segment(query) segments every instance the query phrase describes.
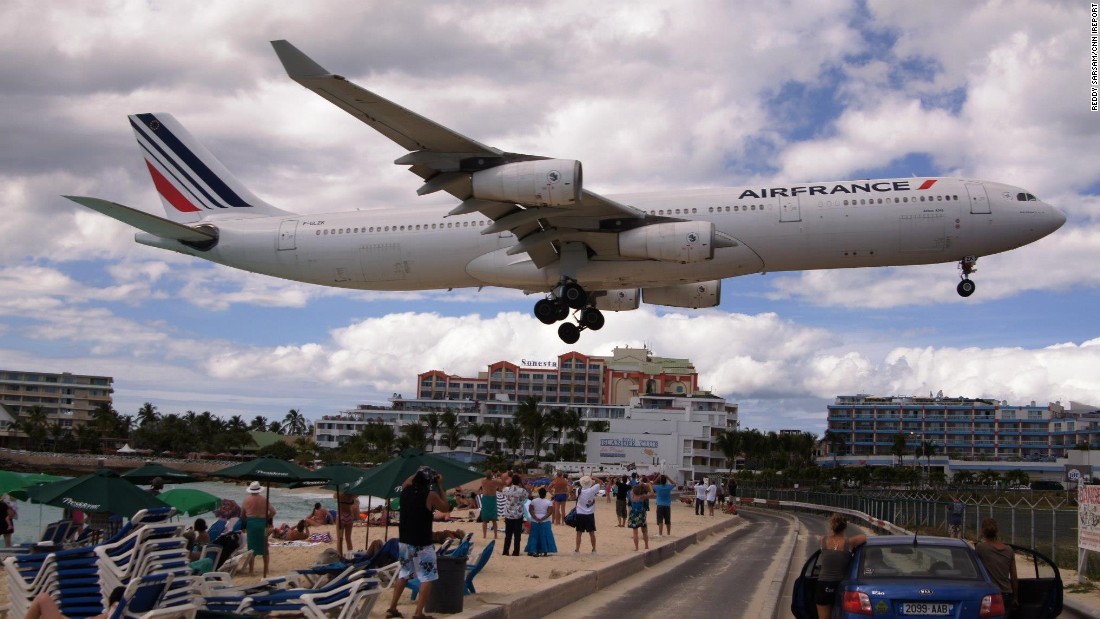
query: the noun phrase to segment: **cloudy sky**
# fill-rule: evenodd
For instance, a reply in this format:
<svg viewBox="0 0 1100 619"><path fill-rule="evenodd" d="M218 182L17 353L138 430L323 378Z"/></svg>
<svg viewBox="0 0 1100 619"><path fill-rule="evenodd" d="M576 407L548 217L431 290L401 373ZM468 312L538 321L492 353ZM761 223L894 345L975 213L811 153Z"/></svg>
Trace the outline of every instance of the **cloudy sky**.
<svg viewBox="0 0 1100 619"><path fill-rule="evenodd" d="M759 275L724 281L721 307L698 311L654 308L612 315L602 332L585 332L575 350L608 355L615 346L649 346L655 354L693 359L704 386L742 405L743 426L823 431L826 403L839 394L944 394L1021 402L1076 401L1100 404L1100 116L1089 105L1089 2L895 2L477 2L50 2L6 0L0 13L0 240L0 368L113 375L116 409L131 414L147 400L164 412L203 411L280 418L292 407L315 419L361 403L383 404L393 392L415 393L415 374L432 368L469 376L498 359L551 358L570 349L530 315L531 297L495 289L395 294L328 289L244 273L133 243L133 229L64 200L60 194L92 195L162 214L125 116L134 112L171 112L256 193L281 208L302 213L453 205L445 194L417 198L418 179L391 162L405 151L287 78L268 41L286 38L327 68L481 142L506 150L582 160L588 189L608 193L868 177L955 175L1022 185L1068 214L1062 230L1026 248L980 260L975 296L956 296L957 265Z"/></svg>

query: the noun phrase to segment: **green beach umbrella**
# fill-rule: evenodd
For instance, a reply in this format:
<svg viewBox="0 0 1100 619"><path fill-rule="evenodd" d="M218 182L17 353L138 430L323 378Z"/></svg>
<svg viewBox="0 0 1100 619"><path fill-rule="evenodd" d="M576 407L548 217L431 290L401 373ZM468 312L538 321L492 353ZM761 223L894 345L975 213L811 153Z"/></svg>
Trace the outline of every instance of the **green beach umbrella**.
<svg viewBox="0 0 1100 619"><path fill-rule="evenodd" d="M159 494L156 497L169 505L176 508L178 512L185 513L189 516L193 516L213 511L221 507L222 502L221 498L201 490L185 488L167 490Z"/></svg>
<svg viewBox="0 0 1100 619"><path fill-rule="evenodd" d="M266 485L268 505L270 502L270 483L299 486L320 486L328 482L328 479L291 462L270 456L265 456L212 472L211 475L233 479L262 482ZM267 571L266 564L263 575L266 579Z"/></svg>
<svg viewBox="0 0 1100 619"><path fill-rule="evenodd" d="M164 508L169 506L153 495L107 469L100 469L94 473L84 476L27 488L26 492L32 501L63 508L80 510L86 512L105 512L129 518L142 509Z"/></svg>
<svg viewBox="0 0 1100 619"><path fill-rule="evenodd" d="M184 471L172 468L153 462L147 462L140 467L123 473L122 477L135 484L144 485L150 484L159 477L165 484L173 484L190 483L197 480L190 474Z"/></svg>
<svg viewBox="0 0 1100 619"><path fill-rule="evenodd" d="M356 495L371 495L388 499L400 495L400 485L421 466L427 465L443 476L445 487L439 490L446 490L481 478L484 474L451 459L427 453L415 448L407 448L397 457L383 464L368 470L366 476L360 483L348 486L346 493Z"/></svg>
<svg viewBox="0 0 1100 619"><path fill-rule="evenodd" d="M8 494L14 498L25 500L27 496L23 489L29 484L26 477L19 474L7 471L0 471L0 494Z"/></svg>

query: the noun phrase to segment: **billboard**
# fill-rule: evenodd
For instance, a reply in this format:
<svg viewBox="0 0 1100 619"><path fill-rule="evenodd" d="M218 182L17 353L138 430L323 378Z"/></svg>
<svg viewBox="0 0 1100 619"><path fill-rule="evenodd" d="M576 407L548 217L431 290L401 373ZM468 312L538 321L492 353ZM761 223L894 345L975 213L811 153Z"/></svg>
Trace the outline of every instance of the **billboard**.
<svg viewBox="0 0 1100 619"><path fill-rule="evenodd" d="M1083 550L1100 552L1100 485L1089 485L1081 484L1078 488L1078 500L1079 532L1078 547Z"/></svg>

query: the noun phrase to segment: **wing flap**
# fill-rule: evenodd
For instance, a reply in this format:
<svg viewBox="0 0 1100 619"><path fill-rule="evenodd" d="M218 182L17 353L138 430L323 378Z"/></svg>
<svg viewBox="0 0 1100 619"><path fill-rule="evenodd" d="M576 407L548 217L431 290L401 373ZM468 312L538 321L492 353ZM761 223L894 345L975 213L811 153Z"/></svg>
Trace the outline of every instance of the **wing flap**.
<svg viewBox="0 0 1100 619"><path fill-rule="evenodd" d="M146 232L162 238L194 243L200 243L216 240L218 236L213 231L191 227L113 202L96 198L79 196L62 196L77 203Z"/></svg>

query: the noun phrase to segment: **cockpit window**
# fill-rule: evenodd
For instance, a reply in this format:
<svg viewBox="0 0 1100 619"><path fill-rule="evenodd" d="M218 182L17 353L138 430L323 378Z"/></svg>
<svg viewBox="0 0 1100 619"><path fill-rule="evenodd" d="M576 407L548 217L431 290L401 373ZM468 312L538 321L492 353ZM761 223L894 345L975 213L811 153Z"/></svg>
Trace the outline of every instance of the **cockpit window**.
<svg viewBox="0 0 1100 619"><path fill-rule="evenodd" d="M1017 194L1017 201L1038 201L1038 199L1033 195L1029 193L1024 193L1022 192Z"/></svg>

